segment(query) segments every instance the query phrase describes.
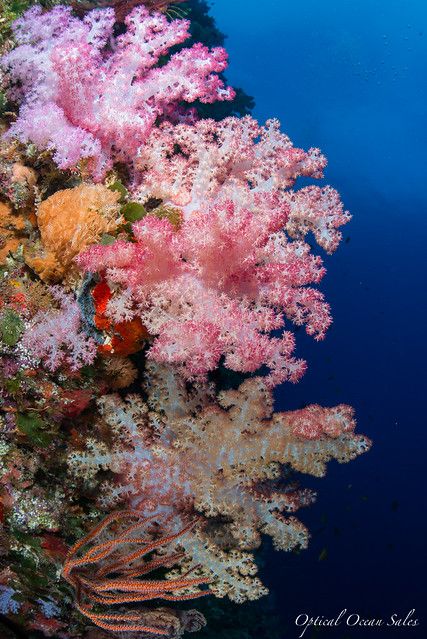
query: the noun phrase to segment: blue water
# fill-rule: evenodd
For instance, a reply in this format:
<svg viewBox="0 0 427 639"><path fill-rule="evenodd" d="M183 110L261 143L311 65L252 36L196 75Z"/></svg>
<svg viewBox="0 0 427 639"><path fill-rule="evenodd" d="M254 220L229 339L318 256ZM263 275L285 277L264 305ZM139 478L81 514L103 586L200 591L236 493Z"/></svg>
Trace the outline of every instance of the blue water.
<svg viewBox="0 0 427 639"><path fill-rule="evenodd" d="M245 0L215 0L211 9L220 29L228 35L227 46L230 56L229 80L256 97L255 116L262 120L275 115L298 147L319 146L330 160L325 180L338 189L354 218L344 230L346 240L335 255L327 259L328 273L322 286L332 306L335 321L325 342L318 344L298 332L299 353L309 360L309 372L297 386L287 385L277 393L277 408L294 408L307 403L330 405L345 402L356 407L359 429L375 441L371 452L348 465L331 464L326 479L306 482L320 491L317 504L299 514L313 534L309 549L299 555L270 553L263 572L265 581L271 586L285 637L298 637L294 621L298 614L333 616L345 608L366 618L387 618L394 613L403 616L414 607L421 626L417 628L327 628L315 635L307 631L304 637L368 638L373 637L427 637L426 589L426 455L425 442L427 389L425 372L427 361L425 333L427 309L426 282L427 217L426 177L426 82L427 2L423 0Z"/></svg>

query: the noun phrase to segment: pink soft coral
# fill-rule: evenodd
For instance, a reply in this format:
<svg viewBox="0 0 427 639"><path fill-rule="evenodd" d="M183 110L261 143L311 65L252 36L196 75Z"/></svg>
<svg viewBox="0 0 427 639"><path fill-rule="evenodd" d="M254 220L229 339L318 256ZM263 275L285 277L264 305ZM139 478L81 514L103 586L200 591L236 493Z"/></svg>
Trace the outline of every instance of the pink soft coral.
<svg viewBox="0 0 427 639"><path fill-rule="evenodd" d="M94 361L96 354L96 342L82 331L80 308L72 295L63 293L60 287L51 287L51 292L58 304L59 308L46 311L39 311L28 323L22 339L22 346L35 358L42 361L48 370L54 371L63 366L75 371L85 365L90 364Z"/></svg>
<svg viewBox="0 0 427 639"><path fill-rule="evenodd" d="M137 192L140 198L157 197L172 205L180 208L186 218L206 209L206 200L231 199L236 205L254 212L283 204L290 206L285 228L291 237L301 239L311 230L316 240L329 254L336 249L341 239L339 228L351 218L343 209L338 193L330 187L309 186L296 191L291 190L298 177L322 178L327 160L316 147L307 151L294 147L289 137L280 131L280 123L276 120L269 120L263 127L249 116L240 119L232 117L216 122L212 120L201 120L193 125L181 124L176 126L166 123L152 131L147 143L139 149L138 165L139 169Z"/></svg>
<svg viewBox="0 0 427 639"><path fill-rule="evenodd" d="M299 324L305 324L309 333L321 338L330 323L329 309L320 292L306 286L312 282L318 282L324 273L320 258L310 255L308 245L297 241L290 242L281 230L286 222L289 208L285 205L260 208L259 216L228 201L208 206L205 212L186 220L177 231L168 220L150 215L133 225L135 242L117 241L109 246L92 246L78 258L79 265L86 270L100 272L115 291L107 311L116 322L136 314L155 338L148 355L157 361L178 364L188 378L203 376L217 366L222 355L229 369L244 372L255 371L265 364L270 370L270 383L278 383L286 378L296 382L304 370L304 362L293 359L294 339L288 330L280 337L271 337L270 332L283 327L285 316Z"/></svg>
<svg viewBox="0 0 427 639"><path fill-rule="evenodd" d="M92 11L81 20L72 16L71 8L60 6L45 14L39 6L31 9L13 25L18 46L3 58L3 65L8 72L11 84L9 97L21 102L19 117L8 133L24 142L31 141L40 148L55 150L54 158L61 169L73 168L82 158L88 159L90 168L95 178L101 178L115 161L129 162L146 139L158 118L173 113L181 102L209 102L233 98L233 90L225 87L217 74L226 67L227 53L220 47L210 51L200 43L176 53L162 66L158 64L161 57L167 55L170 48L188 38L188 22L183 20L169 21L160 13L151 14L144 6L136 7L126 18L126 32L116 38L113 33L115 14L112 8Z"/></svg>
<svg viewBox="0 0 427 639"><path fill-rule="evenodd" d="M331 320L329 308L320 292L309 285L320 281L325 271L320 257L312 255L304 237L311 231L321 246L330 253L336 248L341 238L339 227L350 218L333 188L309 186L298 191L290 190L299 176L321 178L326 161L318 149L303 150L295 148L287 136L280 133L278 121L270 121L262 128L252 117L241 119L229 118L221 122L206 119L195 124L165 125L153 131L146 145L140 148L135 187L140 199L161 198L163 209L171 207L183 217L178 230L165 219L159 220L152 214L133 226L135 242L117 241L113 245L92 247L78 259L83 269L102 274L115 291L107 311L116 322L137 315L155 338L148 355L159 362L178 365L187 377L199 377L216 368L222 356L226 367L241 372L253 372L266 365L270 371L269 382L275 384L287 379L296 382L304 371L304 362L293 359L294 339L289 330L278 336L287 319L298 325L305 325L306 331L317 339L323 338Z"/></svg>

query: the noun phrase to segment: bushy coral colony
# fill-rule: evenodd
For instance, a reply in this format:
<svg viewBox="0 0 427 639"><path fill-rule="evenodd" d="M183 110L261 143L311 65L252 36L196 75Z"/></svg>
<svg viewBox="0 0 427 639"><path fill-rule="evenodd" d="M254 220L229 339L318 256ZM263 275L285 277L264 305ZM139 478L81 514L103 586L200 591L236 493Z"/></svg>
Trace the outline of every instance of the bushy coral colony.
<svg viewBox="0 0 427 639"><path fill-rule="evenodd" d="M111 8L90 11L83 20L73 17L71 7L58 6L46 14L37 5L14 23L14 33L18 46L2 59L11 83L9 95L21 103L19 116L8 132L23 142L33 142L41 149L54 149L53 158L61 169L71 168L85 158L94 177L100 180L115 162L132 162L140 146L144 144L157 119L169 115L172 119L193 118L193 111L177 107L180 103L209 102L233 98L233 90L225 87L217 74L225 68L227 56L224 49L217 48L210 51L200 43L169 56L165 64L158 64L172 47L188 37L188 22L184 20L169 20L160 13L151 13L142 5L132 10L125 20L126 32L114 37L115 11Z"/></svg>
<svg viewBox="0 0 427 639"><path fill-rule="evenodd" d="M315 500L314 492L300 487L296 473L324 476L328 461L348 462L370 448L369 439L356 433L352 408L311 405L295 411L274 413L273 389L282 382L298 382L307 365L296 357L293 326L301 326L316 339L323 339L331 321L330 309L317 285L326 273L321 256L312 253L311 236L326 253L333 253L341 240L340 227L350 219L333 187L312 185L295 189L298 177L321 179L327 161L318 149L296 149L274 119L261 124L251 117L204 118L202 104L233 101L235 93L225 84L226 51L199 43L185 47L190 25L164 2L127 2L29 7L3 39L0 163L0 247L1 269L0 342L0 489L0 612L16 625L62 639L107 637L119 632L175 637L200 629L206 622L202 614L177 603L209 595L239 603L259 598L267 592L257 574L257 550L267 534L278 551L307 547L308 531L294 513ZM191 2L184 5L191 19Z"/></svg>

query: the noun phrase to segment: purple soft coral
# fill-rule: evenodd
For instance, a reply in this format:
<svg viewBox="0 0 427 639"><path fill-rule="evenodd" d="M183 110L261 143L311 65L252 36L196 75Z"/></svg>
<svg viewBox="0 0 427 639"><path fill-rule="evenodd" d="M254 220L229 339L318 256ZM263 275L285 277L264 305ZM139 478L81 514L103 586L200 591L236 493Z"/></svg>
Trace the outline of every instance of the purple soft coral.
<svg viewBox="0 0 427 639"><path fill-rule="evenodd" d="M79 306L72 295L63 293L59 287L52 287L50 291L60 307L46 312L39 311L28 324L22 339L22 346L34 357L42 361L48 370L54 371L63 366L69 367L73 371L93 362L96 356L96 343L81 330L81 316Z"/></svg>
<svg viewBox="0 0 427 639"><path fill-rule="evenodd" d="M18 47L2 58L2 63L9 74L9 96L21 103L19 117L8 133L24 142L30 141L40 148L53 150L55 161L61 169L73 168L81 159L87 159L89 168L95 179L101 179L115 161L130 162L146 139L158 118L168 116L184 102L225 100L233 98L233 90L225 87L218 75L226 66L227 54L223 48L208 49L200 43L176 53L162 66L158 64L161 57L167 55L170 48L188 38L188 22L183 20L168 21L162 14L151 13L143 6L136 7L126 18L126 32L116 38L113 34L115 17L113 9L93 10L83 20L73 17L69 7L58 6L46 14L38 6L29 10L13 25Z"/></svg>

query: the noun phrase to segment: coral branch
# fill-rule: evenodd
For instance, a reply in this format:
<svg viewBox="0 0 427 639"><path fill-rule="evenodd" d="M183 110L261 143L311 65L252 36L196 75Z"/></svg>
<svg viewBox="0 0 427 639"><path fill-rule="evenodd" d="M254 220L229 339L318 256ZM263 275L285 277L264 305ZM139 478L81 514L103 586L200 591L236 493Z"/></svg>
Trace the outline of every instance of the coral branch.
<svg viewBox="0 0 427 639"><path fill-rule="evenodd" d="M205 211L207 202L229 199L236 205L256 213L287 205L288 211L286 230L293 237L303 239L309 231L313 232L318 243L328 252L333 252L337 247L341 238L339 227L348 222L351 216L344 211L337 192L330 187L322 188L311 186L295 192L291 189L298 177L322 178L327 159L314 147L306 152L293 146L289 137L280 132L280 123L276 120L270 120L262 127L252 118L248 116L243 118L227 118L218 123L212 120L202 120L191 126L184 124L173 126L167 123L152 131L148 143L139 149L139 198L157 197L174 206L181 207L185 216Z"/></svg>

